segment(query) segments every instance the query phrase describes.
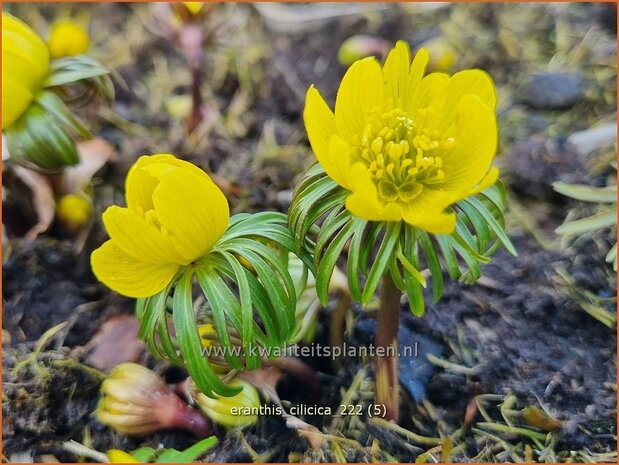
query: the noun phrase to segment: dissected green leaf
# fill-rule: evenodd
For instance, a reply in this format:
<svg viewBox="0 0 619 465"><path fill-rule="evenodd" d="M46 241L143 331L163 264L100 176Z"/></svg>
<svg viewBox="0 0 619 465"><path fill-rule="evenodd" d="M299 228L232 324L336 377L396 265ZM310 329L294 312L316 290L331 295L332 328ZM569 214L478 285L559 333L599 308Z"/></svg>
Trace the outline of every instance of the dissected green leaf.
<svg viewBox="0 0 619 465"><path fill-rule="evenodd" d="M554 190L559 193L577 200L600 203L617 203L617 186L599 187L595 187L579 184L572 184L561 182L555 182L553 185Z"/></svg>
<svg viewBox="0 0 619 465"><path fill-rule="evenodd" d="M555 230L556 233L562 235L571 235L580 234L599 229L615 225L617 221L617 209L613 208L582 219L577 220L564 223Z"/></svg>

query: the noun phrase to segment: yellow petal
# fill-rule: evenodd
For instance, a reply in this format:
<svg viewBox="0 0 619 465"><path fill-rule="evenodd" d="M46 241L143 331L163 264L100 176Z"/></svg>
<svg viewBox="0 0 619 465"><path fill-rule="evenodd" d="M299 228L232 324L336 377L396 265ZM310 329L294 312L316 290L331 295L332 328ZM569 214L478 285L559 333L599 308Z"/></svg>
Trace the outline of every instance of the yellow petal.
<svg viewBox="0 0 619 465"><path fill-rule="evenodd" d="M488 188L494 184L498 179L499 175L499 171L497 167L492 167L489 171L480 182L478 185L471 189L470 195L474 195Z"/></svg>
<svg viewBox="0 0 619 465"><path fill-rule="evenodd" d="M440 117L435 127L440 132L445 132L450 128L454 121L458 107L456 102L460 102L461 98L466 95L472 95L476 96L494 113L496 106L496 92L492 79L486 72L476 69L472 70L465 70L454 74L447 83L445 90L445 104L440 113Z"/></svg>
<svg viewBox="0 0 619 465"><path fill-rule="evenodd" d="M192 261L201 257L213 246L226 231L230 217L229 208L227 200L222 192L203 171L199 170L198 174L184 166L162 169L162 164L154 164L145 168L152 175L158 179L159 183L153 194L153 201L158 220L170 233L172 242L176 250Z"/></svg>
<svg viewBox="0 0 619 465"><path fill-rule="evenodd" d="M204 2L183 2L183 3L187 9L191 14L196 15L202 10L204 6Z"/></svg>
<svg viewBox="0 0 619 465"><path fill-rule="evenodd" d="M408 109L416 98L419 92L422 80L426 70L429 60L429 52L423 48L418 50L410 67L408 81L409 92L408 95L408 99L403 101L402 109Z"/></svg>
<svg viewBox="0 0 619 465"><path fill-rule="evenodd" d="M12 125L30 105L34 95L41 86L49 67L49 55L46 45L42 40L31 28L21 21L8 13L2 13L2 129L6 128Z"/></svg>
<svg viewBox="0 0 619 465"><path fill-rule="evenodd" d="M485 104L493 110L496 108L496 90L492 78L485 71L477 69L470 69L461 71L454 74L449 80L447 89L448 93L448 99L451 101L458 101L461 96L471 94L475 95L481 99Z"/></svg>
<svg viewBox="0 0 619 465"><path fill-rule="evenodd" d="M152 165L161 163L176 167L185 168L195 173L196 175L209 177L206 173L191 163L181 160L170 154L157 154L153 155L146 155L139 157L135 164L129 170L126 180L125 188L127 204L128 208L143 214L147 211L153 209L152 195L159 182L156 178L149 173L145 168Z"/></svg>
<svg viewBox="0 0 619 465"><path fill-rule="evenodd" d="M91 265L96 278L113 290L128 297L138 298L149 297L161 291L170 283L179 267L177 264L157 264L140 261L127 254L110 239L91 254Z"/></svg>
<svg viewBox="0 0 619 465"><path fill-rule="evenodd" d="M320 163L324 168L329 163L328 159L329 155L329 141L331 137L336 131L333 112L330 109L316 88L312 85L308 90L306 96L304 112L304 121L310 143L313 151Z"/></svg>
<svg viewBox="0 0 619 465"><path fill-rule="evenodd" d="M452 193L448 193L431 189L425 188L421 194L403 208L403 218L405 222L431 233L438 234L450 234L455 229L456 214L450 211L445 211L451 204L455 202L457 196Z"/></svg>
<svg viewBox="0 0 619 465"><path fill-rule="evenodd" d="M432 124L431 121L440 116L436 110L438 108L440 111L446 102L446 88L449 78L448 74L435 72L428 75L422 79L414 98L408 103L407 112L415 118L417 110L430 107L432 111L429 115L421 117L424 121L420 122L422 128Z"/></svg>
<svg viewBox="0 0 619 465"><path fill-rule="evenodd" d="M367 57L354 63L345 74L338 90L335 108L335 122L338 132L345 140L350 142L355 135L361 135L364 128L367 116L372 109L383 105L384 88L382 70L375 58Z"/></svg>
<svg viewBox="0 0 619 465"><path fill-rule="evenodd" d="M118 449L111 449L107 451L108 459L110 463L141 463L128 453Z"/></svg>
<svg viewBox="0 0 619 465"><path fill-rule="evenodd" d="M2 95L7 97L2 98L2 128L5 129L12 125L25 111L29 106L33 98L32 91L14 79L6 79L4 71L5 67L3 67L2 80Z"/></svg>
<svg viewBox="0 0 619 465"><path fill-rule="evenodd" d="M392 108L403 108L404 103L408 101L408 95L410 90L409 85L410 51L408 44L403 41L398 41L395 46L389 53L383 67L383 75L385 87L385 101L389 103Z"/></svg>
<svg viewBox="0 0 619 465"><path fill-rule="evenodd" d="M354 215L360 218L372 221L398 221L402 219L402 208L398 203L392 202L386 202L379 198L376 187L370 176L370 173L362 163L356 163L351 169L352 194L346 200L346 208Z"/></svg>
<svg viewBox="0 0 619 465"><path fill-rule="evenodd" d="M328 156L324 161L319 158L318 159L321 164L330 178L343 187L350 190L351 189L350 172L351 166L350 147L343 139L336 135L331 137L329 144L329 152Z"/></svg>
<svg viewBox="0 0 619 465"><path fill-rule="evenodd" d="M116 206L111 206L103 213L103 220L106 230L117 246L127 254L138 260L153 263L166 263L187 264L192 260L177 252L173 246L169 236L156 225L150 222L134 211Z"/></svg>
<svg viewBox="0 0 619 465"><path fill-rule="evenodd" d="M479 97L472 95L462 97L457 107L456 122L455 147L442 155L445 180L441 185L444 189L453 190L459 190L477 185L488 172L494 156L497 150L498 139L496 119L494 112Z"/></svg>

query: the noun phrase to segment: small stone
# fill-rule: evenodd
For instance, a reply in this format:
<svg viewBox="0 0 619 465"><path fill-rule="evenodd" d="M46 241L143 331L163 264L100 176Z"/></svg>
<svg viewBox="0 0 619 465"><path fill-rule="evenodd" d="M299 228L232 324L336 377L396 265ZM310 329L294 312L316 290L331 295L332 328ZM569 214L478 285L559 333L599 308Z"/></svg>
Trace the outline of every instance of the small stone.
<svg viewBox="0 0 619 465"><path fill-rule="evenodd" d="M401 387L405 389L416 403L420 403L425 398L427 389L431 379L438 369L427 360L428 353L440 357L443 352L443 347L437 342L428 336L412 329L401 319L398 334L399 358L398 356L399 379ZM367 318L358 320L355 325L354 334L354 341L361 345L368 345L374 342L374 337L376 329L376 319Z"/></svg>
<svg viewBox="0 0 619 465"><path fill-rule="evenodd" d="M439 357L443 354L443 349L441 345L425 335L413 331L404 325L400 325L399 332L399 349L400 355L398 360L400 379L400 384L410 395L416 403L419 403L425 398L428 385L433 375L435 374L437 367L429 362L427 358L429 354Z"/></svg>
<svg viewBox="0 0 619 465"><path fill-rule="evenodd" d="M534 74L525 86L523 90L522 101L531 107L538 109L553 110L558 110L570 108L582 98L584 91L584 83L582 78L579 74L556 72L554 73L542 73Z"/></svg>

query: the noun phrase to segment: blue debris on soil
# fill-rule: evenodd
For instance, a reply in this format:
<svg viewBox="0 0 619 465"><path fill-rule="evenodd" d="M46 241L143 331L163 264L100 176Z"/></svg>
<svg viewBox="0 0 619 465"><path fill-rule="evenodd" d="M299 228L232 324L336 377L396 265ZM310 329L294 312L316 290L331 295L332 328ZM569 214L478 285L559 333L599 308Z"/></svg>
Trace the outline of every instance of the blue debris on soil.
<svg viewBox="0 0 619 465"><path fill-rule="evenodd" d="M428 384L438 368L427 360L428 353L440 358L443 353L443 346L427 335L414 331L401 321L398 334L399 352L398 360L399 366L400 384L409 394L416 403L421 402L425 397ZM368 318L358 320L355 326L354 336L356 341L361 345L368 345L373 343L377 320Z"/></svg>

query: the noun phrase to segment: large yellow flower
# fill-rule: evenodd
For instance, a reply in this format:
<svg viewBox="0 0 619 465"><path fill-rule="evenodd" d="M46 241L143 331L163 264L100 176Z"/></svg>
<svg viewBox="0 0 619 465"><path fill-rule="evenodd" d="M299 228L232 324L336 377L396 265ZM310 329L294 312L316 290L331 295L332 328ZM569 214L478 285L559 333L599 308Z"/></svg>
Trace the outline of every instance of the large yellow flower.
<svg viewBox="0 0 619 465"><path fill-rule="evenodd" d="M20 20L7 13L2 13L2 129L8 128L20 117L29 106L38 90L42 87L43 80L49 69L49 53L46 45L40 37L28 26Z"/></svg>
<svg viewBox="0 0 619 465"><path fill-rule="evenodd" d="M181 266L190 264L205 255L226 231L229 220L229 208L225 196L205 172L190 163L180 160L169 154L141 156L129 171L126 181L126 195L127 209L116 206L109 207L103 214L103 221L111 239L94 251L91 257L92 268L98 279L117 292L126 296L139 298L154 295L166 287Z"/></svg>
<svg viewBox="0 0 619 465"><path fill-rule="evenodd" d="M312 85L307 94L304 115L305 124L313 151L327 174L338 184L351 192L346 201L346 207L354 216L373 221L403 221L432 233L451 233L455 226L455 215L448 206L493 184L498 176L498 170L490 165L497 150L496 99L493 81L484 71L467 69L451 76L441 73L424 74L429 58L427 51L422 49L416 55L411 66L409 47L400 40L389 54L383 67L373 58L360 59L349 68L339 87L334 113Z"/></svg>

